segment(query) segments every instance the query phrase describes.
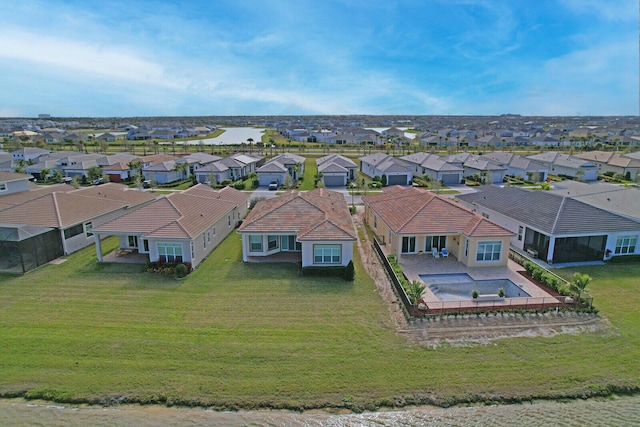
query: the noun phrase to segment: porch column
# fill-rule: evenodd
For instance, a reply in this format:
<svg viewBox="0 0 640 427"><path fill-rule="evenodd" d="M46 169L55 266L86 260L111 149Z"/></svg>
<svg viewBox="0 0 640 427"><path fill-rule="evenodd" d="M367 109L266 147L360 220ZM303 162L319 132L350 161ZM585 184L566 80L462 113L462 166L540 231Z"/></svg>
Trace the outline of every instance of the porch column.
<svg viewBox="0 0 640 427"><path fill-rule="evenodd" d="M101 243L100 236L94 233L95 247L96 247L97 257L98 262L102 262L103 258L102 256Z"/></svg>
<svg viewBox="0 0 640 427"><path fill-rule="evenodd" d="M553 255L555 247L555 237L550 237L549 244L549 246L547 256L547 260L546 260L548 264L552 264L553 260Z"/></svg>

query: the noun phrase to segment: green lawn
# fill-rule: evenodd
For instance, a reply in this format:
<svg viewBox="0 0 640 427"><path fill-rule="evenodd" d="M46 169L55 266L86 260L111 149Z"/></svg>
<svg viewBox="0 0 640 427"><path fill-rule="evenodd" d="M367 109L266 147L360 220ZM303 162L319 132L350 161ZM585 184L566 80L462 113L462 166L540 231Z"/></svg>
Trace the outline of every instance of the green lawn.
<svg viewBox="0 0 640 427"><path fill-rule="evenodd" d="M0 275L0 393L5 396L39 397L67 401L126 399L139 402L199 404L221 408L285 407L290 408L341 406L359 409L387 405L488 400L505 401L535 397L584 396L613 389L638 391L640 376L639 288L640 266L620 265L580 269L594 277L590 290L603 314L613 325L607 334L564 335L548 338L518 338L501 340L485 345L428 349L411 345L394 333L387 308L357 258L357 280L303 278L294 264L242 264L239 236L233 234L187 279L178 281L145 273L140 266L97 264L93 247L70 256L65 264L45 266L22 277ZM113 238L103 244L106 250L116 247Z"/></svg>

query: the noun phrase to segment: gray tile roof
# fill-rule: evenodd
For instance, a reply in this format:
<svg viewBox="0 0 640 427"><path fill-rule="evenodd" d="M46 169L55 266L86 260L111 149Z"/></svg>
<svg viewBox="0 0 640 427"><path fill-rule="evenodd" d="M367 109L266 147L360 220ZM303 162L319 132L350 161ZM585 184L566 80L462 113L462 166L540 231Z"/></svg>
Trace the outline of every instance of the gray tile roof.
<svg viewBox="0 0 640 427"><path fill-rule="evenodd" d="M537 229L544 233L552 235L569 235L585 233L591 234L621 231L640 231L640 222L629 219L588 204L575 199L543 191L535 191L512 187L503 187L491 185L479 187L479 192L455 196L460 200L466 203L479 205Z"/></svg>

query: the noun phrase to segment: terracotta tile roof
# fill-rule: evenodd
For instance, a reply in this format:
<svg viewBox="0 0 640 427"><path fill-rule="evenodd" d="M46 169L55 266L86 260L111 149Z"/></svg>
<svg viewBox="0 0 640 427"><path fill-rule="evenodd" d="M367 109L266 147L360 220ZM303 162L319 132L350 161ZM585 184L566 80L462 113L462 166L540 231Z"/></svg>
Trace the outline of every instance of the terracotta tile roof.
<svg viewBox="0 0 640 427"><path fill-rule="evenodd" d="M10 172L0 171L0 182L6 182L23 180L32 178L31 177L31 175L26 174L22 173L18 173Z"/></svg>
<svg viewBox="0 0 640 427"><path fill-rule="evenodd" d="M395 234L443 234L462 233L470 237L491 236L511 236L513 233L449 199L434 193L411 187L407 188L396 186L385 189L384 193L363 198L363 202L373 210L379 218L389 226Z"/></svg>
<svg viewBox="0 0 640 427"><path fill-rule="evenodd" d="M276 198L264 200L256 204L239 229L238 233L288 233L297 234L299 240L356 240L356 233L343 194L325 189L317 189L307 192L295 192L287 193Z"/></svg>
<svg viewBox="0 0 640 427"><path fill-rule="evenodd" d="M72 186L65 184L55 184L57 185L44 186L22 192L14 193L2 196L0 196L0 205L9 206L15 206L53 192L68 192L74 190Z"/></svg>
<svg viewBox="0 0 640 427"><path fill-rule="evenodd" d="M95 228L96 232L115 233L140 233L147 237L162 238L192 238L196 236L233 210L247 201L250 196L232 188L216 191L205 185L199 184L182 192L177 192L161 198L132 212L126 214Z"/></svg>
<svg viewBox="0 0 640 427"><path fill-rule="evenodd" d="M9 222L56 228L63 228L83 222L128 206L128 203L120 201L90 197L74 194L59 192L53 192L4 210L0 212L0 222Z"/></svg>
<svg viewBox="0 0 640 427"><path fill-rule="evenodd" d="M105 199L116 200L126 202L133 206L150 201L158 197L156 194L151 192L143 192L132 189L125 185L117 183L106 183L101 185L86 187L70 191L69 194L76 194L88 197L93 197Z"/></svg>

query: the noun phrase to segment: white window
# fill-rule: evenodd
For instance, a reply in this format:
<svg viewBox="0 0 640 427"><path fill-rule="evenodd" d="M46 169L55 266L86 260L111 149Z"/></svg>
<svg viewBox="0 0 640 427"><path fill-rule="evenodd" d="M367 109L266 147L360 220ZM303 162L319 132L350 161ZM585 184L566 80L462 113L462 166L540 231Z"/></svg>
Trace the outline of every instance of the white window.
<svg viewBox="0 0 640 427"><path fill-rule="evenodd" d="M213 230L213 234L215 237L216 233L216 229L214 226L212 230Z"/></svg>
<svg viewBox="0 0 640 427"><path fill-rule="evenodd" d="M2 191L6 191L7 187L6 188L6 183L2 182L0 182L0 192Z"/></svg>
<svg viewBox="0 0 640 427"><path fill-rule="evenodd" d="M250 235L249 238L250 248L250 252L262 252L262 236L258 235Z"/></svg>
<svg viewBox="0 0 640 427"><path fill-rule="evenodd" d="M206 248L207 244L206 236L207 235L203 234L203 248Z"/></svg>
<svg viewBox="0 0 640 427"><path fill-rule="evenodd" d="M314 245L314 264L341 264L341 245Z"/></svg>
<svg viewBox="0 0 640 427"><path fill-rule="evenodd" d="M231 215L228 215L228 225L230 228L231 224Z"/></svg>
<svg viewBox="0 0 640 427"><path fill-rule="evenodd" d="M190 249L192 261L195 257L195 252L194 243L192 240L190 243ZM145 241L146 243L146 240Z"/></svg>
<svg viewBox="0 0 640 427"><path fill-rule="evenodd" d="M377 229L377 217L378 216L374 215L374 228Z"/></svg>
<svg viewBox="0 0 640 427"><path fill-rule="evenodd" d="M278 239L279 241L278 236L272 235L268 236L267 235L268 245L268 250L273 250L279 248Z"/></svg>
<svg viewBox="0 0 640 427"><path fill-rule="evenodd" d="M209 230L207 233L207 242L211 242L211 233Z"/></svg>
<svg viewBox="0 0 640 427"><path fill-rule="evenodd" d="M637 236L619 236L616 243L615 254L624 254L635 253L637 241Z"/></svg>
<svg viewBox="0 0 640 427"><path fill-rule="evenodd" d="M522 242L523 236L524 229L523 226L519 226L518 233L518 240Z"/></svg>
<svg viewBox="0 0 640 427"><path fill-rule="evenodd" d="M484 242L478 242L478 246L476 260L479 261L499 261L500 259L502 242L498 241L486 241Z"/></svg>
<svg viewBox="0 0 640 427"><path fill-rule="evenodd" d="M92 222L88 222L85 224L85 228L86 236L89 237L93 235L92 231L91 233L92 227Z"/></svg>
<svg viewBox="0 0 640 427"><path fill-rule="evenodd" d="M470 239L466 239L465 242L465 258L468 257L469 240Z"/></svg>
<svg viewBox="0 0 640 427"><path fill-rule="evenodd" d="M183 261L182 250L182 245L177 243L158 243L157 246L159 258L161 262L175 263Z"/></svg>

